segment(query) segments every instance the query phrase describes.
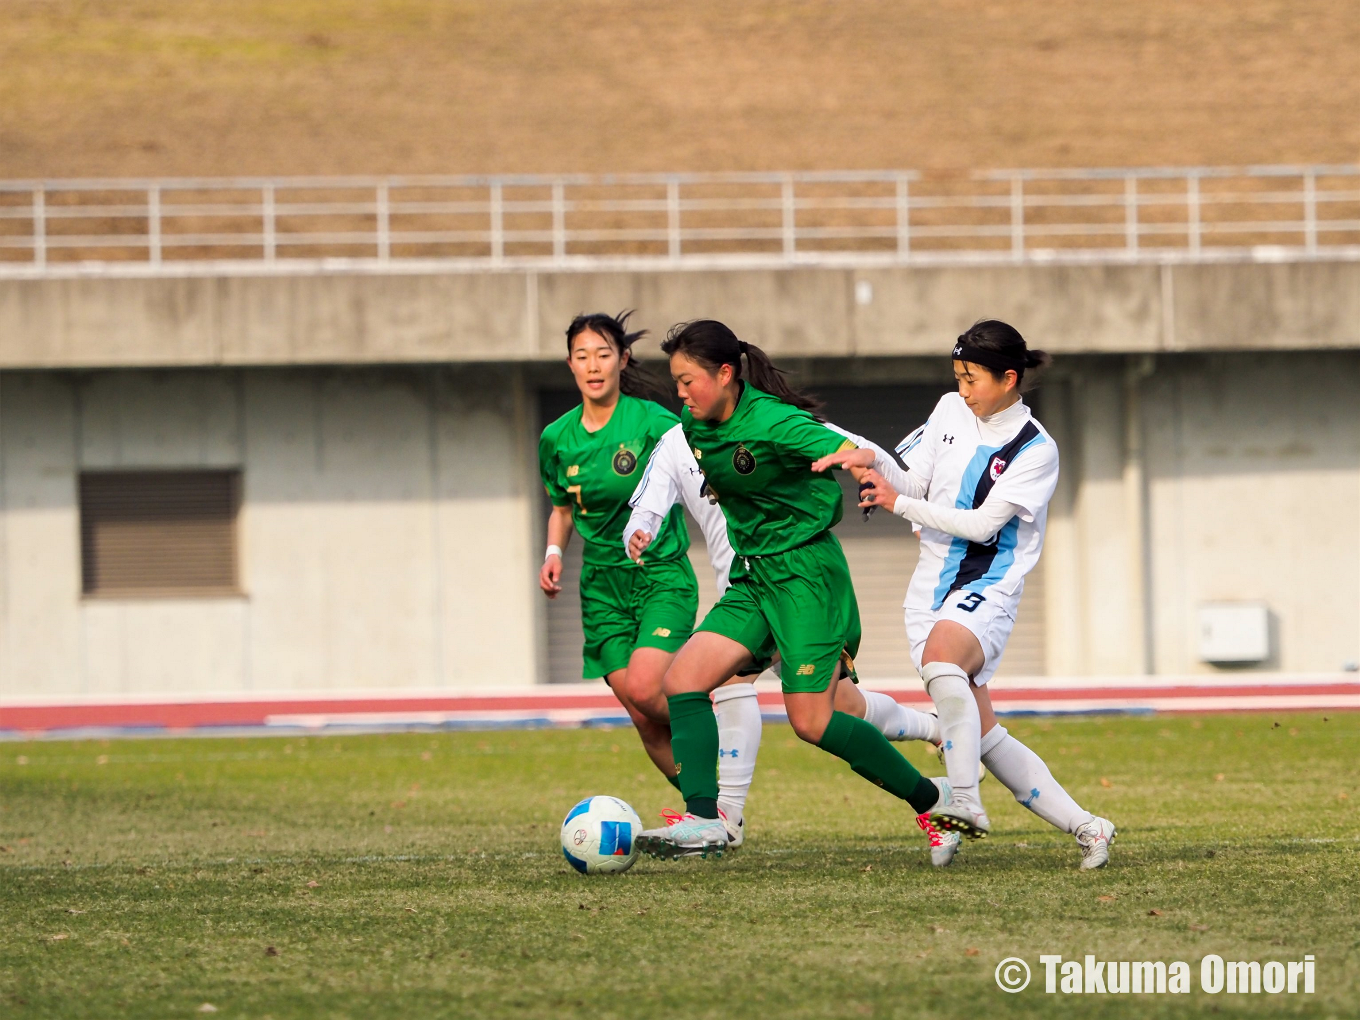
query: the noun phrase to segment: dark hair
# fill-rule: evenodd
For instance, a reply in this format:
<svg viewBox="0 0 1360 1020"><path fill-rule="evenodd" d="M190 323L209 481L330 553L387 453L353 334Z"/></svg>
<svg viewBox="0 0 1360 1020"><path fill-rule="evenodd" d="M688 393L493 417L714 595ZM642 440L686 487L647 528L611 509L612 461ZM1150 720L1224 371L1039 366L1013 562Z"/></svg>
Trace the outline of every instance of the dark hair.
<svg viewBox="0 0 1360 1020"><path fill-rule="evenodd" d="M1017 388L1024 393L1031 387L1023 385L1026 369L1033 369L1036 375L1051 363L1052 357L1045 351L1029 349L1024 338L1016 328L1000 320L984 319L977 322L957 338L957 345L998 355L997 363L1012 362L1005 368L983 364L996 379L1003 380L1007 370L1015 370L1017 377Z"/></svg>
<svg viewBox="0 0 1360 1020"><path fill-rule="evenodd" d="M660 348L667 356L682 353L712 371L716 371L723 363L734 366L734 379L743 378L742 355L746 358L745 378L754 386L786 403L807 411L816 412L821 408L821 401L788 385L784 374L759 347L739 340L729 327L715 320L701 319L673 326Z"/></svg>
<svg viewBox="0 0 1360 1020"><path fill-rule="evenodd" d="M603 313L578 314L572 321L565 332L569 358L572 351L574 339L583 332L590 331L605 339L615 348L621 358L627 352L630 356L620 375L620 391L626 395L651 398L664 397L667 391L646 372L631 353L633 343L647 334L647 329L629 333L626 328L627 321L632 314L633 310L625 310L614 316Z"/></svg>

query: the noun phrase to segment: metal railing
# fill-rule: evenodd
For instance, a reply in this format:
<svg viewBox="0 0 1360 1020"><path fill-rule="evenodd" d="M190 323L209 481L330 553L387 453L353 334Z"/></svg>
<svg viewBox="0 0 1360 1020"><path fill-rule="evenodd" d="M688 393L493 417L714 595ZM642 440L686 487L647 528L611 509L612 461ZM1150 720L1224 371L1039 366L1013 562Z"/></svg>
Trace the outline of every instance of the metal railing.
<svg viewBox="0 0 1360 1020"><path fill-rule="evenodd" d="M1231 258L1360 257L1360 166L1000 171L942 178L911 171L555 176L0 181L0 273L143 266L155 271L226 263L285 269L313 263L378 266L432 260L479 266L584 267L619 261L664 265L734 263L1122 261Z"/></svg>

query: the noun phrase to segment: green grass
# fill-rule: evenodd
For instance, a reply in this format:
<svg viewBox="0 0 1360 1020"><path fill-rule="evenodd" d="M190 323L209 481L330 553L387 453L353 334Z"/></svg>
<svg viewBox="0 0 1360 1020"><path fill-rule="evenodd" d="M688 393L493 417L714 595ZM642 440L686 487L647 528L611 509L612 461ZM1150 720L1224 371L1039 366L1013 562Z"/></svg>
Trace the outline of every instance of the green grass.
<svg viewBox="0 0 1360 1020"><path fill-rule="evenodd" d="M767 728L749 814L748 846L722 862L641 862L623 877L584 878L569 870L556 847L559 818L580 795L609 792L629 799L646 820L676 801L627 730L0 744L0 1017L187 1017L209 1002L225 1017L807 1017L1028 1016L1159 1017L1203 1015L1350 1017L1360 1014L1360 823L1356 768L1360 714L1020 720L1011 728L1046 758L1080 801L1121 826L1109 869L1081 874L1073 842L1022 810L990 780L985 786L995 837L966 847L953 868L935 872L907 809L781 727ZM1194 992L1186 996L1051 997L1042 993L1041 953L1191 962ZM1213 951L1229 959L1318 959L1315 996L1208 996L1198 990L1198 958ZM1035 967L1036 983L1014 997L996 990L993 968L1013 954Z"/></svg>

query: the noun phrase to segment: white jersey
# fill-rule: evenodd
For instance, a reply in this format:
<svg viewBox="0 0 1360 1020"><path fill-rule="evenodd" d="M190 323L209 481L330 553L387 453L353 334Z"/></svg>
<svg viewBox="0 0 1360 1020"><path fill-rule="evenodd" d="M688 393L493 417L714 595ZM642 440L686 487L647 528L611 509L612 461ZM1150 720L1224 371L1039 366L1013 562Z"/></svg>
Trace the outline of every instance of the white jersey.
<svg viewBox="0 0 1360 1020"><path fill-rule="evenodd" d="M717 588L720 594L729 586L729 573L734 554L728 537L726 520L718 506L706 496L704 479L681 427L678 423L666 432L654 447L641 479L630 501L633 511L621 537L626 549L630 535L639 529L655 536L663 519L677 503L682 503L699 524L707 543L708 555L716 577Z"/></svg>
<svg viewBox="0 0 1360 1020"><path fill-rule="evenodd" d="M1020 508L989 541L977 543L928 526L920 528L920 559L911 580L904 607L938 611L951 591L974 593L963 597L975 607L987 600L1014 619L1026 574L1036 565L1043 547L1048 506L1060 472L1057 445L1022 400L984 422L974 415L958 392L943 396L924 425L905 438L896 450L907 467L912 490L909 494L939 506L963 510L979 509L986 502L1001 501Z"/></svg>

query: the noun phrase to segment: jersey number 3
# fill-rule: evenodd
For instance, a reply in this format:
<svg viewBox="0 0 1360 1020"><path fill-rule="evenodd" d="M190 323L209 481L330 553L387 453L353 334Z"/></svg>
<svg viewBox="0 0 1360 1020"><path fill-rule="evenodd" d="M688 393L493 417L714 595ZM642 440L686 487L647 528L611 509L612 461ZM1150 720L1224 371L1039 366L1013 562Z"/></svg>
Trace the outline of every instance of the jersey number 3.
<svg viewBox="0 0 1360 1020"><path fill-rule="evenodd" d="M984 596L979 593L971 592L965 596L964 600L956 604L956 607L970 613L975 612L979 605L986 601Z"/></svg>

